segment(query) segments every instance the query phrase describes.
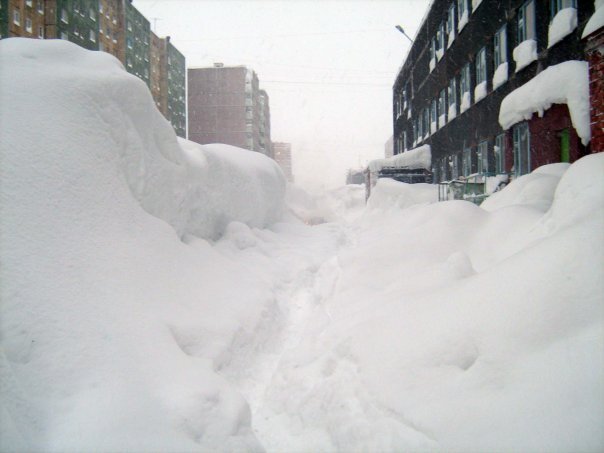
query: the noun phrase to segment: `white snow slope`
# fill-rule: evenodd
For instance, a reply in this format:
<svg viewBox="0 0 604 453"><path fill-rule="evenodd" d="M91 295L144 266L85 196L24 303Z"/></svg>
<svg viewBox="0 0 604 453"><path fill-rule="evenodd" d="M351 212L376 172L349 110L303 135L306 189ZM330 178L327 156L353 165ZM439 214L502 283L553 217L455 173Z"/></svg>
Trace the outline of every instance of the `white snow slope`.
<svg viewBox="0 0 604 453"><path fill-rule="evenodd" d="M258 212L241 203L212 228L195 230L201 219L216 215L233 194L230 187L244 181L257 192L281 183L272 179L272 163L240 162L251 154L222 156L219 149L178 143L141 83L124 72L113 58L62 42L8 39L0 42L1 105L0 268L0 450L50 451L427 451L602 451L604 447L604 263L604 154L589 156L571 165L546 166L510 184L481 207L462 201L437 203L429 187L389 182L376 185L369 208L359 215L362 187L348 186L314 204L299 190L289 193L290 210L305 219L325 217L326 207L333 206L340 222L307 226L298 221L271 223L282 201L254 200ZM236 166L211 181L197 172L207 166ZM214 200L215 215L191 211L203 208L195 190ZM162 187L183 203L160 202ZM123 153L128 144L141 142L139 153ZM121 127L109 120L119 116ZM22 120L27 112L35 122Z"/></svg>

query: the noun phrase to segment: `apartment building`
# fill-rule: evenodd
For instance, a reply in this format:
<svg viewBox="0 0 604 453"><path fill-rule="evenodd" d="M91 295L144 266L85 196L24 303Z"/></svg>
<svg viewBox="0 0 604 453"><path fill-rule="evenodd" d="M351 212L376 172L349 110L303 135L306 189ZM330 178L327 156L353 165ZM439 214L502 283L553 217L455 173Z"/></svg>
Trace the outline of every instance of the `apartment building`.
<svg viewBox="0 0 604 453"><path fill-rule="evenodd" d="M416 36L407 58L399 72L393 88L393 111L394 153L399 154L419 146L429 144L432 151L432 167L435 183L466 178L471 176L504 175L519 176L547 163L574 161L591 150L578 134L566 104L554 104L504 130L499 121L501 103L507 96L553 66L570 60L585 60L585 46L581 39L581 31L594 12L594 2L590 0L434 0Z"/></svg>
<svg viewBox="0 0 604 453"><path fill-rule="evenodd" d="M225 67L222 63L217 63L212 67L188 69L188 113L189 123L188 138L200 144L223 143L263 153L271 157L272 151L270 139L270 115L268 95L260 89L257 75L253 70L244 66Z"/></svg>
<svg viewBox="0 0 604 453"><path fill-rule="evenodd" d="M159 109L172 124L177 134L183 138L186 134L185 58L171 42L169 38L160 38L152 34L149 21L136 9L131 0L0 0L0 38L15 37L24 37L40 39L61 39L68 40L90 50L101 50L113 55L121 61L127 71L142 79L149 87Z"/></svg>
<svg viewBox="0 0 604 453"><path fill-rule="evenodd" d="M293 183L294 179L292 171L292 163L291 144L282 142L273 142L274 160L278 163L282 170L288 181Z"/></svg>

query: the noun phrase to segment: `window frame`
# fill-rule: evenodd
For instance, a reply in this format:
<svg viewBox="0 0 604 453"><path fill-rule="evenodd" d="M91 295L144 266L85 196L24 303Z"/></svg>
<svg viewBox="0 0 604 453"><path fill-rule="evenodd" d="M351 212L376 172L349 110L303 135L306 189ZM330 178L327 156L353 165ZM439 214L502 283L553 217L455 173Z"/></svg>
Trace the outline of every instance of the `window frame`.
<svg viewBox="0 0 604 453"><path fill-rule="evenodd" d="M517 17L517 43L519 44L530 39L536 39L536 23L535 4L534 0L528 0L519 7ZM528 13L530 17L526 17Z"/></svg>
<svg viewBox="0 0 604 453"><path fill-rule="evenodd" d="M513 126L513 146L514 168L514 176L520 176L531 172L531 143L530 130L528 126L528 122L524 121ZM526 133L525 138L523 141L522 133Z"/></svg>
<svg viewBox="0 0 604 453"><path fill-rule="evenodd" d="M507 24L504 24L495 34L493 39L494 47L494 68L496 69L502 64L507 62Z"/></svg>
<svg viewBox="0 0 604 453"><path fill-rule="evenodd" d="M475 85L478 86L481 82L486 82L487 78L486 55L486 47L482 47L476 55L475 62L475 71L476 81Z"/></svg>
<svg viewBox="0 0 604 453"><path fill-rule="evenodd" d="M506 173L505 160L505 133L500 133L495 138L494 150L495 158L495 170L496 174L502 174Z"/></svg>

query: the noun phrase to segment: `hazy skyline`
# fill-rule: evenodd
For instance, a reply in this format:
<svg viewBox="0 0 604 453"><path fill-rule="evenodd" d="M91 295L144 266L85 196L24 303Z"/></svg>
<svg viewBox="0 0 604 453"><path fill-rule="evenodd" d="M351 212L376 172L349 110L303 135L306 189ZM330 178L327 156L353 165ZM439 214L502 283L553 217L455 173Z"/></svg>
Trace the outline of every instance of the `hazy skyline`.
<svg viewBox="0 0 604 453"><path fill-rule="evenodd" d="M272 140L292 143L293 170L297 183L309 189L344 185L347 168L362 166L370 159L383 157L385 143L392 134L392 108L391 89L397 72L410 46L410 42L394 28L399 24L413 37L427 8L429 0L379 1L255 1L134 0L133 4L149 19L153 30L160 36L170 36L173 43L187 58L187 67L210 66L216 62L232 65L245 65L257 72L261 87L268 92L270 100Z"/></svg>

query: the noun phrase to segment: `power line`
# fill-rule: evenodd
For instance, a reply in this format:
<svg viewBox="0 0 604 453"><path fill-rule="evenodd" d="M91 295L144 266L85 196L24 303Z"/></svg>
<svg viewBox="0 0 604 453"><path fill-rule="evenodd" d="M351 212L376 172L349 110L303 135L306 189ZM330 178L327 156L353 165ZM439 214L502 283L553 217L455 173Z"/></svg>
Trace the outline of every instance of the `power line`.
<svg viewBox="0 0 604 453"><path fill-rule="evenodd" d="M272 83L295 84L322 85L350 86L371 86L375 87L391 89L393 87L390 85L382 84L360 83L333 82L322 82L300 81L295 81L273 80L262 80L261 83Z"/></svg>
<svg viewBox="0 0 604 453"><path fill-rule="evenodd" d="M179 39L178 42L200 42L214 40L229 40L252 39L261 39L282 38L293 37L318 36L336 34L366 33L370 33L390 31L389 27L380 29L364 30L355 30L337 31L325 32L303 33L280 34L270 35L252 35L242 36L220 37L209 37L194 39Z"/></svg>

